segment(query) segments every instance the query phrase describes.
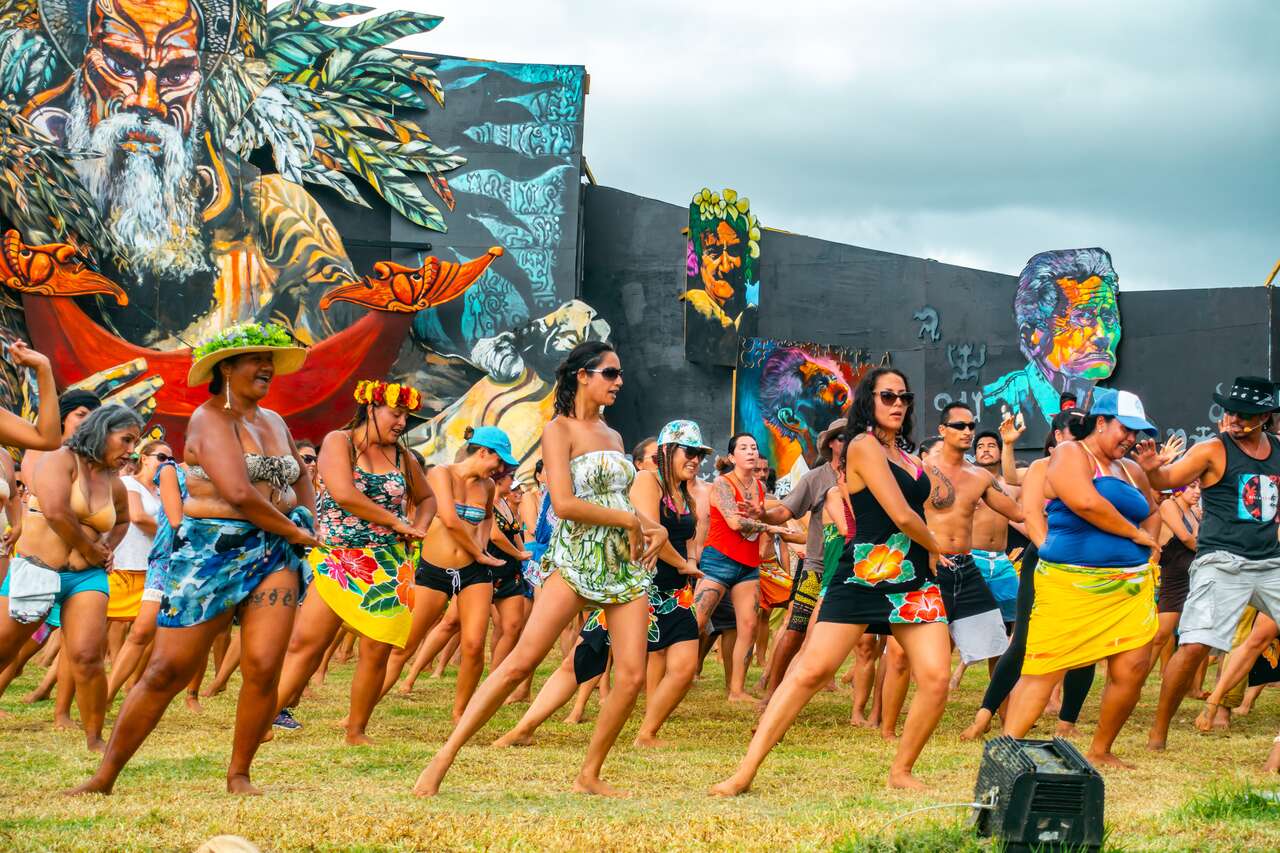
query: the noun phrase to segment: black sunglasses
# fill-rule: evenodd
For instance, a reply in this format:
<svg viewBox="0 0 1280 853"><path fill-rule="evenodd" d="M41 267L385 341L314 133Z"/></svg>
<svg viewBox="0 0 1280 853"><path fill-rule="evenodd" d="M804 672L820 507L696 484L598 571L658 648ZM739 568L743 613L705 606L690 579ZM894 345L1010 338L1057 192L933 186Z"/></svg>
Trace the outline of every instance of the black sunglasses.
<svg viewBox="0 0 1280 853"><path fill-rule="evenodd" d="M708 453L704 448L679 445L687 457L692 458L701 459L706 457Z"/></svg>
<svg viewBox="0 0 1280 853"><path fill-rule="evenodd" d="M910 405L914 400L914 393L909 391L898 393L887 390L882 390L878 392L881 402L890 407L896 401L900 401L905 405Z"/></svg>
<svg viewBox="0 0 1280 853"><path fill-rule="evenodd" d="M166 463L171 461L175 461L175 457L164 453L159 452L148 454L147 455L157 459L162 463Z"/></svg>
<svg viewBox="0 0 1280 853"><path fill-rule="evenodd" d="M623 370L618 367L608 367L604 368L595 368L585 369L586 372L591 373L598 374L607 380L611 382L621 378L623 374Z"/></svg>
<svg viewBox="0 0 1280 853"><path fill-rule="evenodd" d="M971 421L969 422L951 421L953 422L944 422L943 425L948 428L959 431L963 430L970 431L976 431L976 422Z"/></svg>
<svg viewBox="0 0 1280 853"><path fill-rule="evenodd" d="M314 455L306 455L300 454L300 457L304 464L312 464L317 463L318 457Z"/></svg>

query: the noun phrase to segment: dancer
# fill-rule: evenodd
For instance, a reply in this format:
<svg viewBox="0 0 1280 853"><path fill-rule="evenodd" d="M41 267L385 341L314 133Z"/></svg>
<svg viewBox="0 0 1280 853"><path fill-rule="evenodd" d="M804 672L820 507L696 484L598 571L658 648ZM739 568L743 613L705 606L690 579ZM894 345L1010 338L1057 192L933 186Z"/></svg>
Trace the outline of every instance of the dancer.
<svg viewBox="0 0 1280 853"><path fill-rule="evenodd" d="M47 618L60 626L63 635L61 657L69 665L88 749L101 752L105 746L101 737L106 705L106 680L103 657L105 647L108 586L107 570L111 568L114 548L128 527L128 494L117 473L122 460L131 455L143 425L140 416L123 406L106 406L83 419L64 447L50 453L40 462L31 489L27 514L9 571L0 589L0 669L10 664L22 646Z"/></svg>
<svg viewBox="0 0 1280 853"><path fill-rule="evenodd" d="M1011 632L1016 618L1016 603L1019 577L1008 554L1009 544L1010 518L990 508L985 502L979 502L973 516L972 531L972 556L1001 612L1007 632ZM1021 432L1016 428L1013 417L1009 416L1000 424L1000 432L986 431L979 432L974 439L975 464L992 475L998 485L1016 501L1020 494L1018 487L1007 482L1001 474L1002 464L1006 455L1012 460L1014 445Z"/></svg>
<svg viewBox="0 0 1280 853"><path fill-rule="evenodd" d="M894 368L880 367L869 371L855 388L847 431L845 477L858 529L822 602L805 650L786 675L760 719L751 743L735 774L711 788L712 795L729 796L746 793L766 756L814 695L825 686L871 624L887 623L905 650L918 688L887 779L891 787L924 788L911 770L942 714L947 693L950 647L941 592L933 579L936 565L947 563L922 517L931 484L916 458L910 455L913 399L904 374Z"/></svg>
<svg viewBox="0 0 1280 853"><path fill-rule="evenodd" d="M1153 491L1140 465L1125 458L1142 434L1155 434L1156 429L1145 417L1141 401L1129 392L1098 388L1095 392L1083 439L1058 445L1048 464L1044 496L1051 499L1046 511L1048 527L1035 572L1036 600L1030 616L1022 676L1011 697L1003 732L1022 738L1042 713L1054 688L1067 670L1107 659L1107 681L1098 723L1088 755L1092 763L1123 768L1130 767L1111 752L1115 739L1136 704L1146 675L1150 644L1157 631L1151 564L1160 522ZM1109 504L1124 517L1121 521L1098 507Z"/></svg>
<svg viewBox="0 0 1280 853"><path fill-rule="evenodd" d="M275 711L278 680L297 608L306 551L319 544L311 532L315 498L285 423L276 412L260 407L274 377L301 369L307 350L294 345L286 330L273 324L247 324L226 330L195 350L187 384L194 387L208 383L211 398L193 412L186 435L189 497L181 524L175 536L159 614L155 647L143 676L124 702L104 758L94 776L69 793L110 793L119 773L155 727L174 696L206 662L212 642L237 615L241 626L242 676L231 759L227 774L228 793L260 794L250 781L250 765Z"/></svg>
<svg viewBox="0 0 1280 853"><path fill-rule="evenodd" d="M138 455L138 472L120 478L128 493L128 529L115 551L113 565L108 577L110 590L106 617L123 629L118 642L111 645L113 676L125 636L131 632L131 623L137 619L141 607L149 556L158 526L157 517L161 509L157 487L153 483L159 465L172 459L172 449L162 441L149 441L140 448Z"/></svg>
<svg viewBox="0 0 1280 853"><path fill-rule="evenodd" d="M1159 539L1160 549L1160 578L1157 601L1159 627L1152 648L1149 673L1160 660L1161 653L1175 634L1190 587L1189 569L1196 555L1197 543L1196 537L1200 526L1199 514L1200 488L1197 480L1183 488L1175 489L1173 497L1161 503L1159 510L1162 522Z"/></svg>
<svg viewBox="0 0 1280 853"><path fill-rule="evenodd" d="M645 717L634 741L638 747L661 747L667 744L656 736L661 727L690 688L698 664L699 632L692 609L693 597L690 579L702 576L696 564L688 556L688 547L696 531L696 513L688 484L696 478L702 459L712 451L703 442L700 429L693 421L679 420L666 424L657 439L657 470L638 472L629 493L636 510L648 517L658 517L669 538L658 554L657 570L649 593L650 606ZM609 637L602 611L596 610L589 618L573 654L555 671L516 726L496 742L495 746L528 745L539 726L573 697L579 686L603 675L609 655Z"/></svg>
<svg viewBox="0 0 1280 853"><path fill-rule="evenodd" d="M1152 441L1140 444L1135 455L1157 489L1173 489L1199 480L1204 517L1197 535L1197 555L1190 568L1190 587L1179 624L1179 647L1164 668L1160 697L1148 741L1148 749L1164 750L1169 726L1198 668L1212 649L1229 651L1241 613L1251 602L1274 620L1280 618L1280 524L1272 485L1280 475L1280 440L1265 431L1272 414L1279 409L1274 384L1261 377L1237 377L1228 395L1214 394L1213 399L1225 412L1221 434L1198 443L1177 461L1163 464Z"/></svg>
<svg viewBox="0 0 1280 853"><path fill-rule="evenodd" d="M515 645L526 620L524 589L526 584L522 571L522 563L532 555L523 548L524 527L518 516L518 507L512 507L513 468L505 471L497 480L488 553L502 562L493 569L493 604L496 611L495 630L497 637L492 651L490 667L496 667Z"/></svg>
<svg viewBox="0 0 1280 853"><path fill-rule="evenodd" d="M575 347L557 369L554 404L556 414L543 431L542 445L550 494L559 520L543 560L549 573L535 602L533 613L515 648L478 689L448 739L420 775L413 791L418 796L434 796L460 748L492 717L508 694L532 672L576 613L589 604L603 605L614 656L614 685L603 705L582 767L573 785L574 792L610 795L616 792L599 778L602 764L633 707L645 674L651 565L667 538L664 528L634 510L627 494L636 471L623 453L620 435L602 420L602 410L615 401L622 384L622 368L611 344L591 340Z"/></svg>
<svg viewBox="0 0 1280 853"><path fill-rule="evenodd" d="M318 468L323 487L316 502L319 546L307 557L314 573L313 593L305 598L282 667L277 700L277 717L299 701L301 694L343 623L360 635L359 656L351 687L349 712L346 721L346 742L353 746L373 743L364 731L384 683L387 660L393 646L404 647L412 623L413 575L420 540L425 534L421 525L427 491L426 478L415 459L400 446L410 413L421 407L422 395L411 387L375 380L358 382L354 395L358 408L346 427L329 433L321 444Z"/></svg>
<svg viewBox="0 0 1280 853"><path fill-rule="evenodd" d="M745 679L755 633L759 600L759 566L761 562L761 535L784 534L784 529L757 520L763 510L765 486L756 476L758 453L756 441L749 433L738 433L730 439L727 456L716 461L719 475L713 483L709 530L699 565L704 576L696 584L694 600L699 627L704 632L722 598L729 596L735 615L736 635L728 661L732 666L728 674L728 701L754 703L754 699L745 690ZM740 504L752 509L739 512Z"/></svg>

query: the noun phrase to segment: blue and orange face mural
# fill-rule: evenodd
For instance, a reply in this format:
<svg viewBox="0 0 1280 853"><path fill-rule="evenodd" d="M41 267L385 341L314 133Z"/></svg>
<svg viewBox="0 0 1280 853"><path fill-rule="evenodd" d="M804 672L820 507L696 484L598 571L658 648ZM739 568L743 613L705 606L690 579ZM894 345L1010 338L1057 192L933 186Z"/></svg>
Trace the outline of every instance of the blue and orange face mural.
<svg viewBox="0 0 1280 853"><path fill-rule="evenodd" d="M1020 276L1014 301L1014 311L1020 347L1028 362L1025 369L1008 374L983 387L983 407L998 406L1022 412L1028 420L1048 422L1059 409L1059 395L1072 391L1083 402L1095 384L1110 377L1116 367L1121 328L1118 300L1119 282L1108 251L1098 248L1044 251L1030 258Z"/></svg>
<svg viewBox="0 0 1280 853"><path fill-rule="evenodd" d="M846 415L857 382L870 366L862 352L822 345L753 338L743 341L735 387L734 431L747 431L755 436L761 453L782 478L801 474L819 463L818 437L833 421Z"/></svg>
<svg viewBox="0 0 1280 853"><path fill-rule="evenodd" d="M441 59L389 49L393 41L434 30L441 18L414 12L379 13L350 26L342 19L374 10L357 5L295 0L267 9L265 0L15 0L0 10L0 229L4 235L7 292L0 294L0 334L27 339L53 357L59 385L88 384L137 407L179 440L186 415L207 396L182 382L189 346L230 323L274 319L312 348L307 372L277 380L268 400L302 436L315 437L344 420L356 379L384 375L437 389L430 408L441 412L487 372L470 361L477 343L552 315L573 296L584 71L580 67L519 65ZM2 403L18 410L29 404L25 379L3 362Z"/></svg>
<svg viewBox="0 0 1280 853"><path fill-rule="evenodd" d="M690 205L690 220L686 253L686 290L681 298L686 304L686 356L690 361L730 367L735 367L740 340L755 335L760 286L758 274L762 231L748 200L730 188L719 194L705 188L695 195Z"/></svg>

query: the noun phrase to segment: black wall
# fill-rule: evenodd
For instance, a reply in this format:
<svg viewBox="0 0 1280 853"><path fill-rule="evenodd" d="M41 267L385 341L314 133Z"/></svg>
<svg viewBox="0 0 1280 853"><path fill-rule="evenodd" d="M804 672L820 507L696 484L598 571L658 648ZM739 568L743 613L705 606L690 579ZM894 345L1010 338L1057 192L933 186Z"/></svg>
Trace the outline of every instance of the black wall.
<svg viewBox="0 0 1280 853"><path fill-rule="evenodd" d="M916 437L935 432L938 410L951 399L962 399L978 408L982 426L996 427L1001 413L981 410L981 386L1027 364L1018 346L1012 306L1017 277L767 230L762 241L760 336L837 345L866 351L874 364L887 352L891 362L906 373L918 395ZM584 193L585 251L581 297L608 319L626 371L626 385L609 418L629 444L679 416L697 419L711 444L722 448L731 430L732 371L693 364L684 359L684 305L676 300L684 289L682 228L687 224L687 209L604 187L588 186ZM1273 292L1262 288L1124 292L1124 258L1117 258L1123 331L1115 374L1104 384L1136 392L1163 433L1180 428L1193 440L1206 432L1220 412L1211 408L1211 391L1237 374L1275 375L1272 356ZM975 361L985 345L985 363L966 375L948 359L948 347L971 346ZM927 306L936 310L938 341L912 316ZM1044 424L1032 424L1019 447L1029 449L1042 444ZM1027 257L1043 249L1069 247L1028 246Z"/></svg>

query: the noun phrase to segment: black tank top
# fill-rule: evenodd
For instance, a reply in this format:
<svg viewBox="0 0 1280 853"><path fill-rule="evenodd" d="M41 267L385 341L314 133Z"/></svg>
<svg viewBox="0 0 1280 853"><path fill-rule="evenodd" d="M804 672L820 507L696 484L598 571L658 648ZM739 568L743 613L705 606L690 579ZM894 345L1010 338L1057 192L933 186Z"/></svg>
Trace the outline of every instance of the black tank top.
<svg viewBox="0 0 1280 853"><path fill-rule="evenodd" d="M1219 436L1226 452L1226 468L1220 481L1201 490L1204 515L1198 539L1199 554L1223 551L1252 561L1280 557L1280 543L1277 539L1277 506L1280 501L1280 441L1265 432L1269 453L1266 459L1255 460L1239 448L1234 440L1224 433Z"/></svg>
<svg viewBox="0 0 1280 853"><path fill-rule="evenodd" d="M494 520L499 529L517 548L521 548L520 536L523 532L523 525L519 520L513 517L509 519L500 512L495 503L494 512ZM520 571L521 561L503 551L491 542L486 549L489 554L504 561L504 565L500 567L493 567L493 574L497 577L505 578Z"/></svg>
<svg viewBox="0 0 1280 853"><path fill-rule="evenodd" d="M680 554L688 556L687 544L696 533L696 520L692 512L677 513L664 499L660 503L660 522L667 531L670 545ZM673 592L683 588L690 582L689 576L681 574L677 568L659 559L652 585L661 591Z"/></svg>
<svg viewBox="0 0 1280 853"><path fill-rule="evenodd" d="M1162 548L1159 563L1163 570L1171 566L1188 566L1197 553L1189 548L1175 534ZM1181 507L1177 507L1183 523L1188 531L1192 531L1193 527L1187 515Z"/></svg>
<svg viewBox="0 0 1280 853"><path fill-rule="evenodd" d="M844 582L851 576L855 561L869 559L888 569L883 580L877 582L875 589L883 594L912 590L920 586L920 579L929 574L929 553L899 529L878 502L869 488L848 496L857 525L854 537L846 542L831 586ZM922 469L916 478L900 466L890 462L889 467L910 508L923 518L925 503L931 491L931 482ZM890 560L882 559L869 546L888 544L895 553Z"/></svg>

